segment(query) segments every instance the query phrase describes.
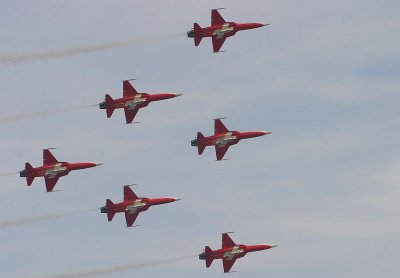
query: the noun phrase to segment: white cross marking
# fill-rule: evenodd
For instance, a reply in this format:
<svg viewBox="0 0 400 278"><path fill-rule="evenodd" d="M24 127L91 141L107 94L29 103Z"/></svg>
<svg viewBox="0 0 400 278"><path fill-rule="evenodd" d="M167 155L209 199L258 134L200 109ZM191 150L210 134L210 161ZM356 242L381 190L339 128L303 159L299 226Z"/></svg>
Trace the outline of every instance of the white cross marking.
<svg viewBox="0 0 400 278"><path fill-rule="evenodd" d="M214 36L216 36L216 38L221 39L225 34L230 32L234 30L234 28L233 27L229 27L229 23L225 23L225 25L224 23L221 29L218 29L214 30L213 35Z"/></svg>
<svg viewBox="0 0 400 278"><path fill-rule="evenodd" d="M230 132L226 133L223 137L221 137L216 140L216 145L223 147L224 146L229 142L234 140L238 137L235 136L232 136L232 132Z"/></svg>
<svg viewBox="0 0 400 278"><path fill-rule="evenodd" d="M224 253L223 257L227 259L227 260L231 260L237 255L241 253L243 253L244 250L243 249L239 249L239 246L235 246L231 251L228 251Z"/></svg>
<svg viewBox="0 0 400 278"><path fill-rule="evenodd" d="M126 211L127 211L131 214L135 213L137 209L141 208L142 207L146 206L146 203L141 201L143 200L141 199L136 199L134 203L135 204L130 205L126 207Z"/></svg>
<svg viewBox="0 0 400 278"><path fill-rule="evenodd" d="M57 163L57 165L56 163L52 169L50 169L46 170L45 173L46 176L49 176L49 178L54 178L56 177L58 173L66 171L66 167L61 167L62 164L61 163Z"/></svg>
<svg viewBox="0 0 400 278"><path fill-rule="evenodd" d="M129 108L129 110L134 110L138 104L142 103L146 101L146 98L141 98L142 96L142 94L136 94L133 100L130 100L125 103L125 106Z"/></svg>

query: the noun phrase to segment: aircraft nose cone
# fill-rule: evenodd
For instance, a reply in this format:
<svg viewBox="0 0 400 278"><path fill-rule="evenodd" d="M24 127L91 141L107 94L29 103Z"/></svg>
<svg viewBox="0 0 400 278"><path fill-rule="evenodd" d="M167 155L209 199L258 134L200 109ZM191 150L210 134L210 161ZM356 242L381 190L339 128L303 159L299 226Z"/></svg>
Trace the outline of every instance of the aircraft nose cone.
<svg viewBox="0 0 400 278"><path fill-rule="evenodd" d="M173 197L172 199L174 199L174 201L178 201L184 199L182 198L177 198Z"/></svg>
<svg viewBox="0 0 400 278"><path fill-rule="evenodd" d="M266 135L271 134L273 132L269 131L261 131Z"/></svg>
<svg viewBox="0 0 400 278"><path fill-rule="evenodd" d="M266 26L271 25L268 23L261 23L263 27Z"/></svg>
<svg viewBox="0 0 400 278"><path fill-rule="evenodd" d="M278 246L277 244L273 245L270 245L270 248L274 248Z"/></svg>
<svg viewBox="0 0 400 278"><path fill-rule="evenodd" d="M184 95L181 93L176 93L175 95L176 97Z"/></svg>
<svg viewBox="0 0 400 278"><path fill-rule="evenodd" d="M102 163L95 163L94 162L95 166L100 166L104 164Z"/></svg>

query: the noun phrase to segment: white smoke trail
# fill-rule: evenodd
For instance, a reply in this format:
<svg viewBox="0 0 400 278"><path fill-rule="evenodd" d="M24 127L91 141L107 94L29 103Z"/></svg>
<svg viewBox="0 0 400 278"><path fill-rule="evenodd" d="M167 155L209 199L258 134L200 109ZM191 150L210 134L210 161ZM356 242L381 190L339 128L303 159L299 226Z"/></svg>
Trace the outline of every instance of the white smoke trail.
<svg viewBox="0 0 400 278"><path fill-rule="evenodd" d="M10 176L15 175L20 173L18 172L14 172L12 173L0 173L0 177Z"/></svg>
<svg viewBox="0 0 400 278"><path fill-rule="evenodd" d="M62 213L49 215L34 217L27 218L23 219L10 220L2 222L0 222L0 229L6 228L14 226L18 226L27 224L34 223L47 220L65 217L74 215L93 211L98 210L97 207L96 209L92 209L80 210Z"/></svg>
<svg viewBox="0 0 400 278"><path fill-rule="evenodd" d="M134 45L176 37L184 35L181 32L180 34L176 34L154 37L146 37L135 39L130 40L99 44L86 46L61 49L50 50L41 52L21 53L17 54L10 54L0 55L0 65L16 65L24 63L42 60L47 59L54 59L81 54L96 52L116 48L134 46Z"/></svg>
<svg viewBox="0 0 400 278"><path fill-rule="evenodd" d="M34 277L41 278L83 278L109 274L128 271L144 267L171 263L195 257L198 255L192 256L186 256L168 259L163 259L152 261L141 263L136 263L128 264L117 266L105 268L100 268L93 270L77 272L64 273L60 274L48 275L36 276Z"/></svg>
<svg viewBox="0 0 400 278"><path fill-rule="evenodd" d="M17 114L1 118L0 119L0 125L17 121L34 118L41 117L61 112L68 112L81 110L99 106L96 104L94 105L85 105L69 107L64 108L54 109L36 112L26 113Z"/></svg>

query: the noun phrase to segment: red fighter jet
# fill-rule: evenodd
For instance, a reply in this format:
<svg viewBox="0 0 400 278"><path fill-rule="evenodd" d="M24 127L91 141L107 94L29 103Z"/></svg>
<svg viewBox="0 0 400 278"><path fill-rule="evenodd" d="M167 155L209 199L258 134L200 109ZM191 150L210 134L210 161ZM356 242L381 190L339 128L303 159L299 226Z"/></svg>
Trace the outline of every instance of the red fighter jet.
<svg viewBox="0 0 400 278"><path fill-rule="evenodd" d="M227 37L233 36L239 31L252 29L262 27L270 24L258 23L244 23L226 22L223 17L219 14L218 9L211 9L211 27L201 28L198 23L194 23L193 29L187 32L187 36L194 39L195 46L199 45L203 37L212 37L213 51L218 52L221 48Z"/></svg>
<svg viewBox="0 0 400 278"><path fill-rule="evenodd" d="M198 154L201 155L207 146L215 146L216 156L218 161L222 160L229 147L238 143L241 139L245 139L267 135L273 133L269 131L255 131L245 132L233 131L229 131L222 122L220 117L220 119L215 119L214 128L214 135L205 138L201 132L197 132L197 138L191 141L191 146L198 146Z"/></svg>
<svg viewBox="0 0 400 278"><path fill-rule="evenodd" d="M129 82L129 80L124 80L123 83L123 97L115 100L108 94L105 95L105 101L99 104L99 109L106 109L107 118L111 117L115 109L123 108L125 112L126 123L128 124L132 123L132 122L140 108L146 107L150 102L156 101L163 100L176 97L183 94L170 93L150 94L137 92L133 86Z"/></svg>
<svg viewBox="0 0 400 278"><path fill-rule="evenodd" d="M157 198L149 199L151 198L138 197L131 189L129 185L124 186L124 202L114 204L110 199L106 199L106 205L100 208L101 213L107 213L108 221L112 221L115 213L125 212L126 223L127 227L131 227L140 213L147 210L151 206L164 204L181 200L181 198L175 198L169 197Z"/></svg>
<svg viewBox="0 0 400 278"><path fill-rule="evenodd" d="M99 163L87 162L79 163L59 162L52 154L49 149L43 149L43 166L35 168L30 165L30 163L25 163L25 169L20 172L20 177L26 177L27 185L30 186L36 177L44 177L46 186L47 192L51 192L55 186L57 182L60 177L68 175L70 171L83 169L98 166L103 164Z"/></svg>
<svg viewBox="0 0 400 278"><path fill-rule="evenodd" d="M278 245L265 245L267 244L259 245L250 245L236 244L229 236L227 232L222 235L222 248L217 250L213 250L208 246L206 246L204 252L199 255L199 260L206 260L206 266L208 269L211 265L214 259L222 259L223 263L224 273L230 272L230 270L234 264L237 259L245 256L248 252L252 252L264 250L276 247Z"/></svg>

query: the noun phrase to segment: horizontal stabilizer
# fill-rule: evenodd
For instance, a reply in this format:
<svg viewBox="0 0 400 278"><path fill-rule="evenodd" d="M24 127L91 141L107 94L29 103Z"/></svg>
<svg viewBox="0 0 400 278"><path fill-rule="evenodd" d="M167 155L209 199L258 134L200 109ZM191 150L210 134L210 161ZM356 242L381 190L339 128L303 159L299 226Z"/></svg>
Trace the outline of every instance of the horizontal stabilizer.
<svg viewBox="0 0 400 278"><path fill-rule="evenodd" d="M31 186L31 184L32 184L35 177L35 176L32 175L32 173L33 167L29 164L31 163L27 163L25 164L25 168L26 176L27 186Z"/></svg>
<svg viewBox="0 0 400 278"><path fill-rule="evenodd" d="M110 95L106 94L105 97L106 108L107 118L110 118L112 115L115 109L114 102L114 101Z"/></svg>
<svg viewBox="0 0 400 278"><path fill-rule="evenodd" d="M26 178L27 182L27 186L31 186L31 185L33 182L35 177L33 176L27 176Z"/></svg>
<svg viewBox="0 0 400 278"><path fill-rule="evenodd" d="M203 142L205 138L203 134L201 132L197 132L197 136L198 148L198 154L201 155L204 151L206 147L206 146Z"/></svg>
<svg viewBox="0 0 400 278"><path fill-rule="evenodd" d="M202 29L198 23L194 23L194 27L193 28L195 36L194 35L194 40L195 46L198 46L200 43L203 37L202 34Z"/></svg>
<svg viewBox="0 0 400 278"><path fill-rule="evenodd" d="M208 269L211 265L213 261L213 257L212 259L209 255L211 255L213 251L212 250L209 246L205 246L204 252L206 256L206 266Z"/></svg>
<svg viewBox="0 0 400 278"><path fill-rule="evenodd" d="M211 265L213 261L213 259L211 258L207 258L206 261L206 266L208 269Z"/></svg>
<svg viewBox="0 0 400 278"><path fill-rule="evenodd" d="M113 217L114 217L115 213L113 209L114 204L113 203L110 199L107 199L106 201L107 213L108 221L112 221Z"/></svg>

